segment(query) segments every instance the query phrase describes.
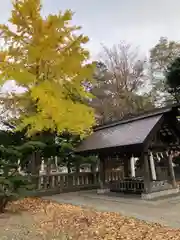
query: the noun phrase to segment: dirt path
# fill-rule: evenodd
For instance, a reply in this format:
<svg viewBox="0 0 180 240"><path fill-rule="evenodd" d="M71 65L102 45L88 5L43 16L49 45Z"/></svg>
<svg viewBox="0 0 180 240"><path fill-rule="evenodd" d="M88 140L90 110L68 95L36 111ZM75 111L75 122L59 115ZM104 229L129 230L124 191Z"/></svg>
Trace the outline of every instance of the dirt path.
<svg viewBox="0 0 180 240"><path fill-rule="evenodd" d="M27 240L31 239L34 240L38 240L42 239L35 226L35 222L32 215L30 213L26 212L16 213L8 212L4 214L1 214L0 217L0 240Z"/></svg>

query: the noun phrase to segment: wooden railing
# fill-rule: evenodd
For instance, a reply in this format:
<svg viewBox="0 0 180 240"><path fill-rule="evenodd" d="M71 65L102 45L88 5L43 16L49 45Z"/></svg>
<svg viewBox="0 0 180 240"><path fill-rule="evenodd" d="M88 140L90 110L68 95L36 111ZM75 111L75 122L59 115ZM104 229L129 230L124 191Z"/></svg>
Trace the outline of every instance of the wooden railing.
<svg viewBox="0 0 180 240"><path fill-rule="evenodd" d="M124 177L124 171L122 170L108 170L110 171L106 171L105 176L105 181L107 182L114 181L118 181L123 179Z"/></svg>
<svg viewBox="0 0 180 240"><path fill-rule="evenodd" d="M31 176L30 179L35 185L35 189L29 193L31 194L39 196L57 194L63 192L69 192L82 190L86 190L95 189L100 187L100 176L99 172L82 172L78 173L63 173L47 175L35 176ZM124 178L123 170L111 170L105 172L105 183L111 191L121 192L140 193L144 192L144 183L143 179L138 177L132 178ZM158 191L163 189L167 189L169 186L163 180L159 180L159 178L167 180L166 176L167 172L167 168L161 168L161 172L156 181L151 182L152 191Z"/></svg>
<svg viewBox="0 0 180 240"><path fill-rule="evenodd" d="M59 193L64 192L68 192L89 189L94 189L100 187L100 185L99 172L82 172L78 173L62 173L56 174L58 173L48 175L32 176L31 175L30 180L34 183L35 187L33 193L31 193L39 196L40 195L46 195ZM110 171L106 171L105 176L105 182L108 183L112 181L118 181L123 179L124 175L122 170L114 170Z"/></svg>
<svg viewBox="0 0 180 240"><path fill-rule="evenodd" d="M118 181L113 181L109 183L109 188L110 186L111 191L120 192L125 192L138 193L142 193L144 190L144 181L140 179L127 179L129 178Z"/></svg>
<svg viewBox="0 0 180 240"><path fill-rule="evenodd" d="M47 195L53 193L58 193L70 191L76 191L84 189L89 189L98 188L99 186L99 172L91 173L83 172L85 173L80 172L82 173L53 174L49 175L33 176L30 177L32 182L36 185L34 190L35 194L40 195Z"/></svg>

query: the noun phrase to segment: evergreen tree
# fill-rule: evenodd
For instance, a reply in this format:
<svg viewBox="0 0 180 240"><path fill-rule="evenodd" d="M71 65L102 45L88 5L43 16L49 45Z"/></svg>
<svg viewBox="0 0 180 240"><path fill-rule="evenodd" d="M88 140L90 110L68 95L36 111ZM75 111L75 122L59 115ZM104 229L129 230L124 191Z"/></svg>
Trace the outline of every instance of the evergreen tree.
<svg viewBox="0 0 180 240"><path fill-rule="evenodd" d="M167 69L166 74L166 85L168 86L168 90L171 94L173 97L174 101L179 103L180 101L180 57L177 57Z"/></svg>

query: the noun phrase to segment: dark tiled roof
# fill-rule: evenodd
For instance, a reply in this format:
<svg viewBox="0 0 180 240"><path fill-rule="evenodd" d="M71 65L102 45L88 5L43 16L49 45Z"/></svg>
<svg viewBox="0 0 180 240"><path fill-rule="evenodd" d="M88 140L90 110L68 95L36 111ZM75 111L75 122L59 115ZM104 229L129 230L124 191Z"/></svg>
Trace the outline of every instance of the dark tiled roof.
<svg viewBox="0 0 180 240"><path fill-rule="evenodd" d="M164 112L159 112L154 115L150 116L142 116L138 118L129 120L117 122L116 124L111 124L97 128L94 133L85 139L77 149L77 152L83 152L95 150L102 149L106 148L119 147L143 143L144 141L151 131L160 120L162 117Z"/></svg>

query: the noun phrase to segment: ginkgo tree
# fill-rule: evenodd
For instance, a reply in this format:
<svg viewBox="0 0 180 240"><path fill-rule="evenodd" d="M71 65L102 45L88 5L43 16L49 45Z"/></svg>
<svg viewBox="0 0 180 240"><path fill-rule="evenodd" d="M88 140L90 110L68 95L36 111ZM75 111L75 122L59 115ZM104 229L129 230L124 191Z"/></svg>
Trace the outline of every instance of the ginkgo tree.
<svg viewBox="0 0 180 240"><path fill-rule="evenodd" d="M2 85L9 79L14 79L17 85L26 89L24 93L11 95L11 100L20 111L20 120L18 123L18 129L28 127L28 133L32 134L38 131L49 130L61 132L65 130L82 135L92 128L94 121L94 110L85 104L85 100L92 97L83 85L83 81L86 79L91 82L93 71L93 64L88 64L89 57L89 53L84 46L88 41L88 37L78 33L81 27L73 26L71 22L73 15L72 11L68 10L57 14L51 14L44 18L41 13L42 6L40 0L12 0L13 8L11 16L7 25L0 25L0 36L4 43L0 56L0 80Z"/></svg>

